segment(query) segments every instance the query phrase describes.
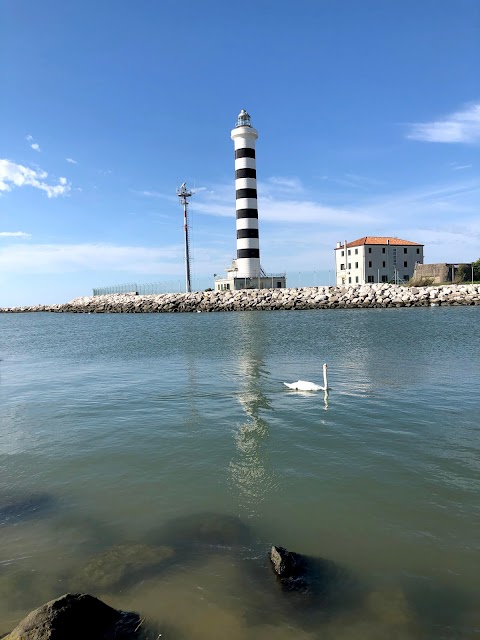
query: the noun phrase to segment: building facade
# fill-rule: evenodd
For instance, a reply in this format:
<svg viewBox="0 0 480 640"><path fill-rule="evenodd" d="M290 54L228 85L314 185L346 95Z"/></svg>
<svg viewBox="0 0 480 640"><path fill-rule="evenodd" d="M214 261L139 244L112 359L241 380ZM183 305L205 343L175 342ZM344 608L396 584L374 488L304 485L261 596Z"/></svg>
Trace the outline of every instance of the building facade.
<svg viewBox="0 0 480 640"><path fill-rule="evenodd" d="M338 242L335 250L336 286L388 282L400 283L409 281L412 277L417 263L423 263L423 245L394 237L371 237L367 236L351 242Z"/></svg>

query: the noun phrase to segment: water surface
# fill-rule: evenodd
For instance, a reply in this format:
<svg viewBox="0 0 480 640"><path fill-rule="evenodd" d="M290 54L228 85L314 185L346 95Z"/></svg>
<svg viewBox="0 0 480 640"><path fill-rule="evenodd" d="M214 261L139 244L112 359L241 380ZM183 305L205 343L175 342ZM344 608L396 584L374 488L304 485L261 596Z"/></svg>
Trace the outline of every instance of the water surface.
<svg viewBox="0 0 480 640"><path fill-rule="evenodd" d="M190 554L178 551L173 565L157 574L148 571L116 589L89 589L113 605L139 610L173 638L347 638L473 638L480 628L478 580L480 361L479 308L441 308L181 314L36 314L0 315L0 634L10 630L30 609L76 586L83 567L95 556L119 544L155 545L171 520L205 512L239 517L252 534L239 548L228 544ZM304 554L328 558L349 569L370 594L362 606L330 616L297 615L285 602L264 558L272 542ZM289 392L281 382L302 379L321 382L323 361L329 364L330 395Z"/></svg>

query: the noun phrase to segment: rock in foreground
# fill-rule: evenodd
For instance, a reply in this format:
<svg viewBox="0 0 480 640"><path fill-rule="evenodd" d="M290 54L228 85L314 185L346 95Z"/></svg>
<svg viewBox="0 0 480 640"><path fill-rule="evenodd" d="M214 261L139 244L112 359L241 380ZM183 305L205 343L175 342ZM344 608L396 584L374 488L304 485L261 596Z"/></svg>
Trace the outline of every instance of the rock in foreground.
<svg viewBox="0 0 480 640"><path fill-rule="evenodd" d="M137 613L119 611L111 607L94 597L87 594L66 594L57 599L50 601L29 614L4 640L133 640L137 635L137 630L140 626L140 617Z"/></svg>
<svg viewBox="0 0 480 640"><path fill-rule="evenodd" d="M325 612L332 613L337 610L351 609L359 606L364 595L362 587L354 577L350 571L334 562L321 558L316 558L289 551L281 547L272 546L269 557L273 569L281 586L282 591L294 598L294 606L314 607Z"/></svg>

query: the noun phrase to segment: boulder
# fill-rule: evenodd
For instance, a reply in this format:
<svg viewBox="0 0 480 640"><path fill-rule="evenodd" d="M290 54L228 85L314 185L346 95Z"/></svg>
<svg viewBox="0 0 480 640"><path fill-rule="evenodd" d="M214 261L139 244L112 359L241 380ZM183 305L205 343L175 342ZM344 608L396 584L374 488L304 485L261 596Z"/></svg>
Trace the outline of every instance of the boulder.
<svg viewBox="0 0 480 640"><path fill-rule="evenodd" d="M337 610L350 609L359 606L364 595L363 589L359 583L347 569L332 561L321 558L317 558L289 551L282 547L272 546L269 557L273 569L284 593L293 596L292 602L297 606L313 607L316 609L331 613Z"/></svg>
<svg viewBox="0 0 480 640"><path fill-rule="evenodd" d="M129 640L138 637L138 630L141 624L140 616L136 613L116 610L91 595L85 594L66 594L57 599L50 601L29 614L4 640Z"/></svg>

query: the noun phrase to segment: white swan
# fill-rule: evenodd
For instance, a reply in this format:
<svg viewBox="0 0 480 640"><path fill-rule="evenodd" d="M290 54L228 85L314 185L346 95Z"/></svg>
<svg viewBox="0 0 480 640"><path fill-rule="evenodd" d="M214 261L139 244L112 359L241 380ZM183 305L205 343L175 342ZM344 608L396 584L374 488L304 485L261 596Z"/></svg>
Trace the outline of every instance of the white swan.
<svg viewBox="0 0 480 640"><path fill-rule="evenodd" d="M305 391L328 391L327 368L327 364L323 364L323 372L324 386L318 385L309 381L299 380L297 382L289 383L284 382L283 384L290 389L294 390Z"/></svg>

